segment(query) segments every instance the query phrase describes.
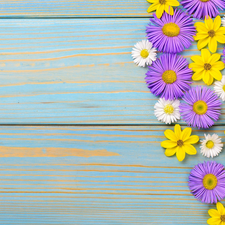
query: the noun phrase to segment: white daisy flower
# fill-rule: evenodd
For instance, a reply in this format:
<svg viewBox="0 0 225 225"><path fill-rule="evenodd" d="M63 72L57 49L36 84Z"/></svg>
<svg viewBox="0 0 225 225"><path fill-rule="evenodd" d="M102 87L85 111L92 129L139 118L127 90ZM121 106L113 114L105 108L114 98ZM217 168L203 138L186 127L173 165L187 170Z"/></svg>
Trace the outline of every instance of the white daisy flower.
<svg viewBox="0 0 225 225"><path fill-rule="evenodd" d="M213 134L212 136L208 134L209 135L204 134L205 138L204 140L201 140L201 147L200 145L202 155L208 157L208 158L210 157L214 158L212 157L218 156L218 154L222 151L223 145L221 141L221 139L217 134Z"/></svg>
<svg viewBox="0 0 225 225"><path fill-rule="evenodd" d="M158 120L163 122L167 124L170 124L175 122L180 119L180 114L179 109L180 101L178 100L172 100L174 101L168 100L163 99L165 98L160 98L157 103L156 103L154 107L155 109L154 113Z"/></svg>
<svg viewBox="0 0 225 225"><path fill-rule="evenodd" d="M216 81L214 84L214 90L217 95L224 101L225 101L225 76L222 76L222 77L221 81Z"/></svg>
<svg viewBox="0 0 225 225"><path fill-rule="evenodd" d="M154 48L152 47L152 43L147 40L141 40L143 41L139 42L135 45L134 46L132 53L132 55L134 62L135 63L139 66L141 67L145 67L146 64L147 66L152 64L152 62L156 60L156 48Z"/></svg>
<svg viewBox="0 0 225 225"><path fill-rule="evenodd" d="M222 21L222 25L225 26L225 17L223 17Z"/></svg>

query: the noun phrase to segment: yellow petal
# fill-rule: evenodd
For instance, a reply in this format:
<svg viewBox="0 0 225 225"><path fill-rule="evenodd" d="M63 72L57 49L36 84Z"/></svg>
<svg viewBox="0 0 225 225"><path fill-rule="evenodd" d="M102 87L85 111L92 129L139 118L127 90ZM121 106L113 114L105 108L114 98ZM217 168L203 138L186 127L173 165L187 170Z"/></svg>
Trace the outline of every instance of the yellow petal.
<svg viewBox="0 0 225 225"><path fill-rule="evenodd" d="M173 156L176 152L177 147L173 147L175 148L167 148L165 152L165 155L168 157Z"/></svg>
<svg viewBox="0 0 225 225"><path fill-rule="evenodd" d="M215 63L216 62L220 59L221 55L217 53L213 54L212 54L208 62L211 64Z"/></svg>
<svg viewBox="0 0 225 225"><path fill-rule="evenodd" d="M215 53L217 50L217 42L216 37L212 37L211 39L210 37L208 48L209 46L209 50L213 53Z"/></svg>
<svg viewBox="0 0 225 225"><path fill-rule="evenodd" d="M204 23L200 22L196 22L194 25L196 28L198 32L207 32L208 34L208 29L206 27Z"/></svg>
<svg viewBox="0 0 225 225"><path fill-rule="evenodd" d="M212 64L212 68L214 68L218 70L223 70L224 68L224 63L221 61L217 61L219 62L216 62Z"/></svg>
<svg viewBox="0 0 225 225"><path fill-rule="evenodd" d="M157 18L161 18L162 15L164 11L165 7L164 5L159 4L157 9L156 14Z"/></svg>
<svg viewBox="0 0 225 225"><path fill-rule="evenodd" d="M210 74L209 79L207 85L211 85L213 83L214 79Z"/></svg>
<svg viewBox="0 0 225 225"><path fill-rule="evenodd" d="M166 13L170 14L168 15L173 15L174 13L173 7L167 4L166 3L165 8Z"/></svg>
<svg viewBox="0 0 225 225"><path fill-rule="evenodd" d="M203 76L202 77L204 69L200 70L197 71L199 72L195 72L192 77L192 80L196 81L201 80Z"/></svg>
<svg viewBox="0 0 225 225"><path fill-rule="evenodd" d="M218 15L214 20L213 30L216 31L218 30L221 25L221 17Z"/></svg>
<svg viewBox="0 0 225 225"><path fill-rule="evenodd" d="M220 217L221 216L218 211L214 209L210 209L209 211L208 209L208 214L212 217Z"/></svg>
<svg viewBox="0 0 225 225"><path fill-rule="evenodd" d="M190 145L191 144L186 144L186 141L185 144L184 143L183 148L187 154L192 155L194 155L198 152L197 151L194 146Z"/></svg>
<svg viewBox="0 0 225 225"><path fill-rule="evenodd" d="M202 70L203 69L203 65L201 65L194 63L190 63L189 66L189 68L196 72L199 70Z"/></svg>
<svg viewBox="0 0 225 225"><path fill-rule="evenodd" d="M159 0L146 0L150 3L159 3Z"/></svg>
<svg viewBox="0 0 225 225"><path fill-rule="evenodd" d="M174 128L174 131L178 139L180 139L181 133L181 128L179 124L176 124Z"/></svg>
<svg viewBox="0 0 225 225"><path fill-rule="evenodd" d="M218 42L223 44L224 42L225 44L225 35L217 34L216 33L215 38Z"/></svg>
<svg viewBox="0 0 225 225"><path fill-rule="evenodd" d="M175 142L170 140L166 140L162 142L161 141L161 146L164 148L172 148L177 146L177 142Z"/></svg>
<svg viewBox="0 0 225 225"><path fill-rule="evenodd" d="M206 27L208 30L212 30L213 28L213 20L208 16L209 17L205 17L205 23Z"/></svg>
<svg viewBox="0 0 225 225"><path fill-rule="evenodd" d="M208 38L210 36L208 34L204 32L205 33L199 33L195 36L194 37L195 42L196 41L202 39Z"/></svg>
<svg viewBox="0 0 225 225"><path fill-rule="evenodd" d="M211 218L207 220L207 223L210 225L215 225L219 223L221 221L220 218Z"/></svg>
<svg viewBox="0 0 225 225"><path fill-rule="evenodd" d="M209 42L209 37L202 39L198 41L197 46L198 49L200 50L206 46Z"/></svg>
<svg viewBox="0 0 225 225"><path fill-rule="evenodd" d="M205 73L203 77L203 80L206 85L208 85L209 79L209 75L210 77L209 71L205 71Z"/></svg>
<svg viewBox="0 0 225 225"><path fill-rule="evenodd" d="M148 9L147 12L151 12L156 10L159 4L157 3L152 4Z"/></svg>
<svg viewBox="0 0 225 225"><path fill-rule="evenodd" d="M185 157L185 152L183 148L184 147L178 147L177 151L176 152L176 156L179 161L183 161Z"/></svg>
<svg viewBox="0 0 225 225"><path fill-rule="evenodd" d="M212 77L219 81L222 79L222 75L220 71L217 69L211 68L211 70L209 72L211 76L214 76Z"/></svg>
<svg viewBox="0 0 225 225"><path fill-rule="evenodd" d="M193 135L189 137L185 142L185 143L190 144L194 144L198 142L199 141L199 137L197 135Z"/></svg>
<svg viewBox="0 0 225 225"><path fill-rule="evenodd" d="M171 6L178 6L181 4L176 0L167 0L166 3Z"/></svg>
<svg viewBox="0 0 225 225"><path fill-rule="evenodd" d="M184 141L188 139L190 137L192 130L190 127L188 127L184 129L181 134L181 140Z"/></svg>
<svg viewBox="0 0 225 225"><path fill-rule="evenodd" d="M174 131L167 129L164 133L164 134L166 137L167 138L172 141L176 142L178 140L174 132Z"/></svg>
<svg viewBox="0 0 225 225"><path fill-rule="evenodd" d="M208 63L211 55L208 49L202 49L201 51L201 55L203 59L204 63Z"/></svg>
<svg viewBox="0 0 225 225"><path fill-rule="evenodd" d="M191 60L195 62L196 64L203 65L204 63L201 56L197 55L195 55L191 57Z"/></svg>
<svg viewBox="0 0 225 225"><path fill-rule="evenodd" d="M220 215L223 215L224 213L224 206L221 204L223 203L217 202L216 206L218 211Z"/></svg>
<svg viewBox="0 0 225 225"><path fill-rule="evenodd" d="M221 35L225 34L225 27L221 27L217 30L216 34L221 34Z"/></svg>

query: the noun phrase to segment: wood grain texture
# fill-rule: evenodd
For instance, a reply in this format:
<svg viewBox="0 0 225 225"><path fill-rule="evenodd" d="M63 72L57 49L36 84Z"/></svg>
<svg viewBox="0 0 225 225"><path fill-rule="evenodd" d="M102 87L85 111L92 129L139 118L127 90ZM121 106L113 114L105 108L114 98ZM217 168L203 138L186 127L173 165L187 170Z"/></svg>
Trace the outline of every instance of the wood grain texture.
<svg viewBox="0 0 225 225"><path fill-rule="evenodd" d="M132 126L107 127L13 127L1 127L0 134L0 224L81 224L85 225L96 224L163 224L170 225L193 224L204 225L208 219L207 210L216 206L199 203L190 193L187 184L189 172L194 165L207 160L200 153L199 144L195 145L198 152L196 156L189 156L181 163L174 157L166 157L163 150L160 146L160 142L165 139L163 132L168 127L154 126L142 126L138 127ZM90 157L78 157L73 154L72 150L81 149L94 152L101 149L115 154L113 155L97 155ZM216 133L225 141L224 127L220 126L206 131L193 130L193 134L198 134L202 140L204 132L211 133ZM215 160L223 164L225 156L223 151ZM30 157L37 147L44 154ZM58 156L48 154L49 148L56 152ZM65 151L72 151L67 156L63 155ZM11 154L7 155L4 150L6 147ZM20 157L21 149L25 154Z"/></svg>
<svg viewBox="0 0 225 225"><path fill-rule="evenodd" d="M18 17L23 18L36 17L34 18L43 17L93 17L131 17L147 17L152 16L152 13L147 13L147 10L150 5L146 0L120 0L122 1L115 0L111 0L107 1L103 0L93 0L89 1L75 0L15 0L6 0L8 1L0 0L0 17L7 18L14 18Z"/></svg>
<svg viewBox="0 0 225 225"><path fill-rule="evenodd" d="M145 27L148 23L148 19L101 19L33 20L6 20L0 20L0 108L0 124L12 123L41 124L49 123L84 124L153 124L158 123L153 113L153 107L157 100L149 91L144 80L147 69L138 67L132 62L130 51L135 43L145 38ZM182 54L190 61L190 55L200 54L194 42L193 46ZM220 123L224 120L225 107L223 107ZM219 52L222 53L222 46L219 46ZM203 84L201 81L194 84Z"/></svg>

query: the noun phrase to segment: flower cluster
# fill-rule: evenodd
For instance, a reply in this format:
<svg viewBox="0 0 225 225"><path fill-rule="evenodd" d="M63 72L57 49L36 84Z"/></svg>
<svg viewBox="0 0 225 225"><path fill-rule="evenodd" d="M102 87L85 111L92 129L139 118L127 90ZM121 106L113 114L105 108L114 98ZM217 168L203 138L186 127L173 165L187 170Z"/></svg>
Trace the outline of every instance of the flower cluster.
<svg viewBox="0 0 225 225"><path fill-rule="evenodd" d="M180 124L175 124L174 130L166 129L164 134L167 139L161 142L161 147L165 148L165 156L170 157L176 155L179 162L184 161L187 155L196 155L198 150L196 148L199 143L202 156L210 158L217 157L222 152L223 146L221 138L216 134L204 134L204 138L199 141L199 136L195 135L191 135L192 131L191 127L199 129L207 129L211 127L218 121L221 114L222 102L225 101L225 78L222 74L225 67L225 47L222 56L218 51L221 46L225 44L225 16L222 20L219 14L221 10L225 10L225 0L181 0L180 3L176 0L146 0L151 4L147 11L150 12L156 11L146 28L146 34L147 40L137 43L132 52L132 56L136 64L143 67L148 66L145 79L147 86L152 94L159 98L154 107L154 114L159 121L166 124L176 123L181 119L189 126L182 130ZM225 198L225 167L221 164L214 162L206 162L197 164L192 170L189 177L189 184L190 192L199 200L205 203L217 203L217 210L213 209L209 209L209 214L212 218L208 219L208 224L221 224L225 225L225 210L222 204L218 202ZM191 57L190 60L181 55L184 50L191 49L195 40L199 53ZM195 85L202 80L204 85ZM181 9L174 8L181 4ZM214 88L206 87L214 84ZM202 20L195 22L197 19Z"/></svg>

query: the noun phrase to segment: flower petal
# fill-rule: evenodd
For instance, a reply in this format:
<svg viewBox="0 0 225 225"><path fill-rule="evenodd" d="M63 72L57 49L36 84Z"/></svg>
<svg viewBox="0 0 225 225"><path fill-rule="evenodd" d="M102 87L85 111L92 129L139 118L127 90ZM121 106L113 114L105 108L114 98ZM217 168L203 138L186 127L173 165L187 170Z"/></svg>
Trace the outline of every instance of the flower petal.
<svg viewBox="0 0 225 225"><path fill-rule="evenodd" d="M216 37L212 37L211 39L210 37L208 48L209 46L209 50L213 53L215 53L217 49L217 42Z"/></svg>
<svg viewBox="0 0 225 225"><path fill-rule="evenodd" d="M173 7L167 4L165 6L165 10L167 14L171 15L175 14L174 13Z"/></svg>
<svg viewBox="0 0 225 225"><path fill-rule="evenodd" d="M203 76L203 73L204 69L200 70L199 70L193 74L192 79L195 81L201 80Z"/></svg>
<svg viewBox="0 0 225 225"><path fill-rule="evenodd" d="M181 128L179 124L176 124L174 128L174 131L178 139L180 139L181 133Z"/></svg>
<svg viewBox="0 0 225 225"><path fill-rule="evenodd" d="M188 127L184 129L181 134L181 139L183 142L189 138L191 134L192 130L190 127Z"/></svg>
<svg viewBox="0 0 225 225"><path fill-rule="evenodd" d="M198 142L199 141L199 137L197 135L193 135L189 137L185 142L186 145L186 143L189 144L194 144Z"/></svg>
<svg viewBox="0 0 225 225"><path fill-rule="evenodd" d="M172 156L176 153L177 149L177 147L173 147L175 148L167 148L165 152L165 155L168 157Z"/></svg>
<svg viewBox="0 0 225 225"><path fill-rule="evenodd" d="M214 53L216 54L212 54L209 60L209 63L212 64L218 61L221 57L222 56L218 53Z"/></svg>
<svg viewBox="0 0 225 225"><path fill-rule="evenodd" d="M157 9L159 4L157 3L155 3L150 6L149 7L147 11L147 12L151 12L156 10Z"/></svg>
<svg viewBox="0 0 225 225"><path fill-rule="evenodd" d="M221 216L218 211L214 209L210 209L209 211L208 209L208 214L212 217L220 217Z"/></svg>
<svg viewBox="0 0 225 225"><path fill-rule="evenodd" d="M220 43L224 44L225 42L225 35L217 34L216 33L215 38L219 43Z"/></svg>
<svg viewBox="0 0 225 225"><path fill-rule="evenodd" d="M179 161L183 161L185 157L185 152L183 148L184 147L178 147L177 151L176 152L176 156Z"/></svg>
<svg viewBox="0 0 225 225"><path fill-rule="evenodd" d="M212 68L214 68L218 70L223 70L224 68L224 63L221 61L217 61L219 62L216 62L212 64Z"/></svg>
<svg viewBox="0 0 225 225"><path fill-rule="evenodd" d="M194 155L198 152L197 151L194 146L190 145L191 144L186 144L186 141L185 144L184 143L183 148L187 154L192 155Z"/></svg>
<svg viewBox="0 0 225 225"><path fill-rule="evenodd" d="M178 6L181 4L176 0L167 0L166 3L171 6Z"/></svg>
<svg viewBox="0 0 225 225"><path fill-rule="evenodd" d="M210 38L208 36L207 38L201 39L199 40L197 44L197 48L200 50L206 46L209 42Z"/></svg>
<svg viewBox="0 0 225 225"><path fill-rule="evenodd" d="M164 5L159 4L157 9L156 14L157 18L161 18L162 15L164 11L165 7Z"/></svg>
<svg viewBox="0 0 225 225"><path fill-rule="evenodd" d="M196 22L194 25L196 28L198 32L207 32L208 34L208 29L207 29L205 24L202 22Z"/></svg>
<svg viewBox="0 0 225 225"><path fill-rule="evenodd" d="M164 148L172 148L177 146L177 142L175 142L170 140L166 140L162 142L161 141L161 146Z"/></svg>
<svg viewBox="0 0 225 225"><path fill-rule="evenodd" d="M220 28L221 24L221 18L219 15L214 19L213 30L216 31Z"/></svg>
<svg viewBox="0 0 225 225"><path fill-rule="evenodd" d="M196 64L203 65L204 63L201 56L199 55L195 55L191 57L191 60L195 62ZM220 55L220 54L219 53L219 55Z"/></svg>
<svg viewBox="0 0 225 225"><path fill-rule="evenodd" d="M217 202L216 206L218 211L220 215L223 215L224 213L224 206L221 204L223 203Z"/></svg>
<svg viewBox="0 0 225 225"><path fill-rule="evenodd" d="M201 51L201 55L203 59L204 63L208 63L209 61L209 59L211 55L208 49L202 49Z"/></svg>
<svg viewBox="0 0 225 225"><path fill-rule="evenodd" d="M177 140L177 138L174 132L174 131L167 129L164 133L164 134L166 137L167 138L172 141L176 142Z"/></svg>
<svg viewBox="0 0 225 225"><path fill-rule="evenodd" d="M213 218L215 217L208 219L207 222L209 225L213 225L217 224L221 221L220 218Z"/></svg>
<svg viewBox="0 0 225 225"><path fill-rule="evenodd" d="M222 75L220 71L217 69L211 68L210 72L209 70L210 75L214 77L216 80L220 81L222 79Z"/></svg>
<svg viewBox="0 0 225 225"><path fill-rule="evenodd" d="M213 20L209 17L205 17L205 24L208 29L208 30L212 30L213 28Z"/></svg>

